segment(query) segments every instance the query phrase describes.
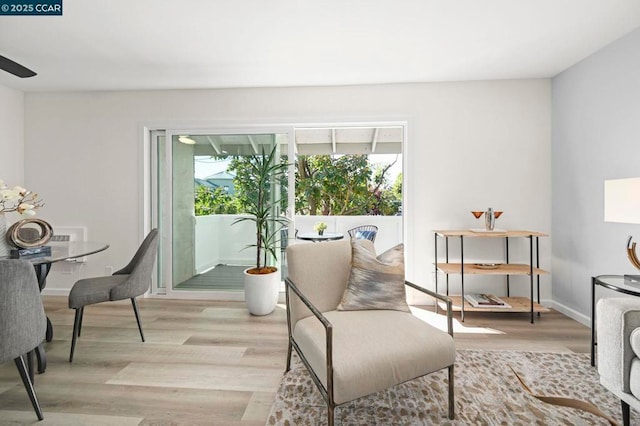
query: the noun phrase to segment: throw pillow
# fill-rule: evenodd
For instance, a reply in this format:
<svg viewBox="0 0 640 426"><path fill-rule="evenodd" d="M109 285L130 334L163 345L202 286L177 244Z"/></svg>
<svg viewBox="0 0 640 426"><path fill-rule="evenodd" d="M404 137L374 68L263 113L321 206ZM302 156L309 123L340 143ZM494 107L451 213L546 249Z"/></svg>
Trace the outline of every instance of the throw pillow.
<svg viewBox="0 0 640 426"><path fill-rule="evenodd" d="M404 279L404 248L402 243L376 257L372 249L373 245L369 240L352 240L352 263L349 281L337 310L368 310L373 309L396 310L410 312L406 299Z"/></svg>

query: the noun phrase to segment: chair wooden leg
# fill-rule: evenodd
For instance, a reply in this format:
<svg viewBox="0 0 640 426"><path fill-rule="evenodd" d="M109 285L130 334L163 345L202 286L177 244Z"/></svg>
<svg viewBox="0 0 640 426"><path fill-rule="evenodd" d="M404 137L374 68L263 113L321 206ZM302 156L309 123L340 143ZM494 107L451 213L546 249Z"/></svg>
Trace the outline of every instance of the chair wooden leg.
<svg viewBox="0 0 640 426"><path fill-rule="evenodd" d="M74 351L79 333L79 329L83 312L84 306L75 310L74 326L72 338L72 342L70 351L69 362L73 362Z"/></svg>
<svg viewBox="0 0 640 426"><path fill-rule="evenodd" d="M43 420L43 415L34 390L33 383L30 379L28 371L23 358L21 356L14 359L16 365L25 388L30 399L35 412L39 420Z"/></svg>
<svg viewBox="0 0 640 426"><path fill-rule="evenodd" d="M629 404L622 400L621 401L622 412L623 422L623 426L629 426L630 424L630 408Z"/></svg>
<svg viewBox="0 0 640 426"><path fill-rule="evenodd" d="M140 317L137 303L135 298L131 298L131 300L133 308L137 322L142 342L145 342L145 340L142 328L141 321Z"/></svg>
<svg viewBox="0 0 640 426"><path fill-rule="evenodd" d="M449 383L448 390L448 402L449 406L448 413L448 418L452 421L455 417L454 392L454 365L451 365L448 369L448 379Z"/></svg>

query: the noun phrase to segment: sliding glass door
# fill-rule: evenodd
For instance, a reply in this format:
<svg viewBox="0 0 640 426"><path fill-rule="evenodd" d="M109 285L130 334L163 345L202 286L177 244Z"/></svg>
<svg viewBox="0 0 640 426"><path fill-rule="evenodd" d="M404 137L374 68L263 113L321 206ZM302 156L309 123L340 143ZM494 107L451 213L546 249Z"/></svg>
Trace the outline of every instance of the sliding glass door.
<svg viewBox="0 0 640 426"><path fill-rule="evenodd" d="M287 244L304 243L296 239L297 233L310 233L317 222L326 222L329 232L348 238L348 229L363 225L373 225L379 228L375 242L376 250L381 252L404 240L403 211L406 202L404 198L403 161L407 127L401 123L367 123L360 125L329 125L266 127L247 127L235 129L208 129L178 128L152 132L152 174L155 178L151 187L154 225L160 228L162 237L159 255L159 273L155 292L182 298L217 298L227 300L243 300L243 270L255 264L256 253L254 247L256 236L253 221L234 222L246 215L246 206L250 199L253 182L246 173L251 157L275 148L281 161L290 164L287 178L273 183L281 200L274 208L273 214L288 218L288 227L282 231L276 258L269 260L287 276L285 251Z"/></svg>
<svg viewBox="0 0 640 426"><path fill-rule="evenodd" d="M201 131L176 129L165 131L164 138L158 138L157 163L164 163L158 181L159 222L167 242L161 250L162 280L165 284L167 294L178 293L182 296L202 296L202 292L215 292L227 299L242 299L243 271L255 263L255 227L252 221L236 221L244 216L251 199L254 183L247 174L252 156L267 154L275 147L278 158L285 162L289 156L289 134L285 131L263 131L231 130ZM272 183L276 186L281 201L275 205L273 214L287 216L288 192L289 181L285 180ZM269 261L280 269L279 256ZM287 232L283 231L282 235L286 238Z"/></svg>

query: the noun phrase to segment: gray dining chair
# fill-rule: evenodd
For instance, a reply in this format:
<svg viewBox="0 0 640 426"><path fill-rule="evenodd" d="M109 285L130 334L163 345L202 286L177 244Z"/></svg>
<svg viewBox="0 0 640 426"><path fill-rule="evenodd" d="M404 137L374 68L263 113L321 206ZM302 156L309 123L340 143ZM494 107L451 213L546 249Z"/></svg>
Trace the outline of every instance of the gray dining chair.
<svg viewBox="0 0 640 426"><path fill-rule="evenodd" d="M32 356L34 349L44 341L46 330L46 317L44 311L34 268L27 260L0 260L0 364L13 359L15 363L32 405L39 420L44 418L35 391L33 383L33 369Z"/></svg>
<svg viewBox="0 0 640 426"><path fill-rule="evenodd" d="M73 361L74 352L77 340L81 333L84 306L103 302L130 299L132 304L142 341L145 342L136 298L146 292L150 287L154 263L156 258L158 246L158 230L153 228L144 240L132 259L127 266L115 272L111 276L88 278L77 281L72 288L69 297L69 309L75 309L74 326L69 361Z"/></svg>

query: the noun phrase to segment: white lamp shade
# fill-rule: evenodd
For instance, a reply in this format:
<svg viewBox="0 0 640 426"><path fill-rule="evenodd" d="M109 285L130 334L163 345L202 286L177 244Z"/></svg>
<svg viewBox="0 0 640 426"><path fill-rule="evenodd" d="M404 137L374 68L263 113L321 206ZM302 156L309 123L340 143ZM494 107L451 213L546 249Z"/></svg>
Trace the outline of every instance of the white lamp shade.
<svg viewBox="0 0 640 426"><path fill-rule="evenodd" d="M640 177L623 179L607 180L604 183L604 218L605 222L610 222L640 224Z"/></svg>

